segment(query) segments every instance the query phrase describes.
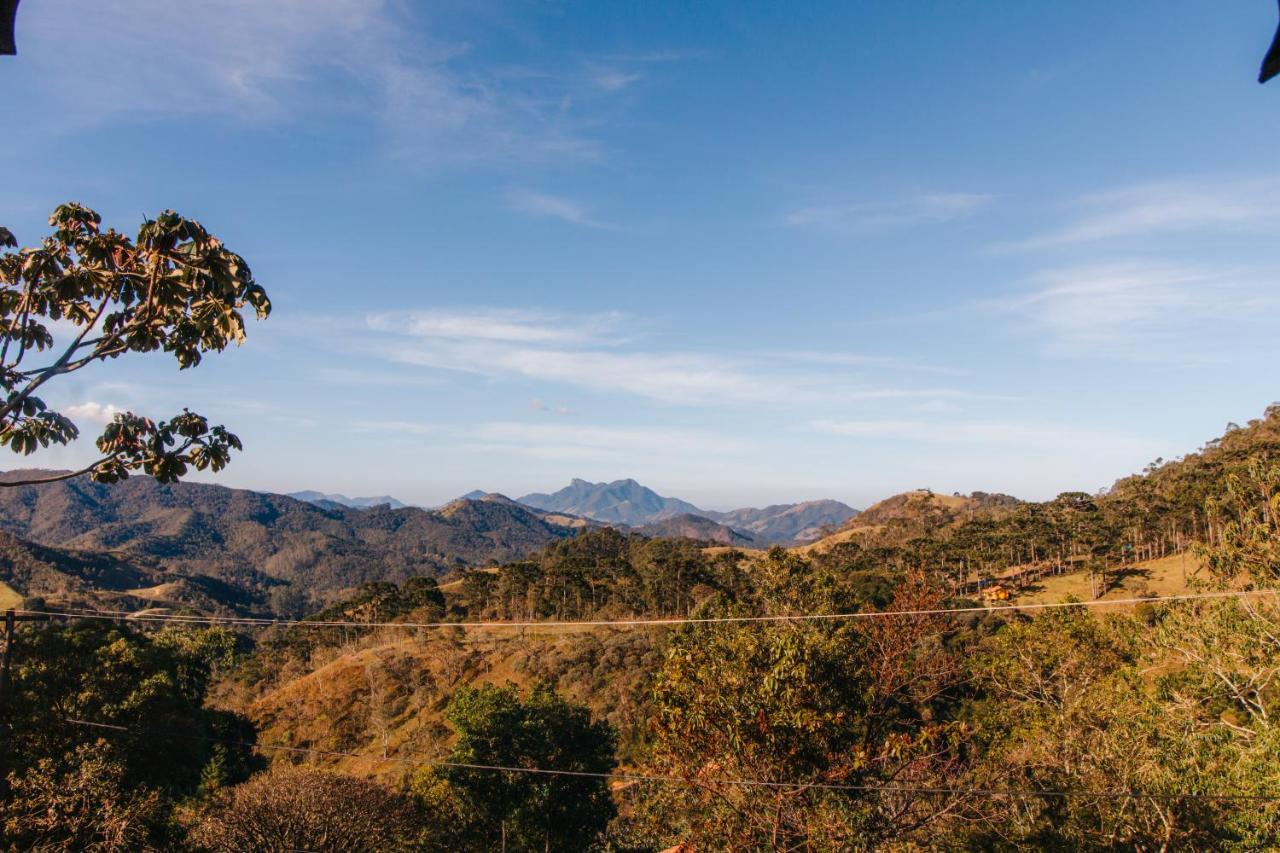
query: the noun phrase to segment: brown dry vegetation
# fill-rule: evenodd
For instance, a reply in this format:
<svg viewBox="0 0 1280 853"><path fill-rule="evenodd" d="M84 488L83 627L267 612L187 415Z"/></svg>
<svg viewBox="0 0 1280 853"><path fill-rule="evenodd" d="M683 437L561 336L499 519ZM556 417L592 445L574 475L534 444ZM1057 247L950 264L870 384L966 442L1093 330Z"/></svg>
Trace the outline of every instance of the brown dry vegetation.
<svg viewBox="0 0 1280 853"><path fill-rule="evenodd" d="M1099 597L1100 600L1175 595L1185 592L1197 580L1207 580L1202 562L1193 554L1184 553L1135 564L1109 578L1107 592ZM1047 577L1013 597L1011 601L1021 604L1033 604L1059 602L1067 599L1088 600L1094 597L1087 572L1079 571L1067 574Z"/></svg>
<svg viewBox="0 0 1280 853"><path fill-rule="evenodd" d="M890 535L895 532L904 534L922 532L980 517L996 519L1003 517L1020 502L1006 495L998 495L976 492L969 496L941 494L922 489L897 494L876 503L851 518L838 530L824 537L792 549L801 554L824 553L841 544L865 537Z"/></svg>
<svg viewBox="0 0 1280 853"><path fill-rule="evenodd" d="M542 681L567 698L583 705L621 730L624 748L642 737L644 724L640 711L652 671L660 660L658 630L636 631L551 627L518 631L387 629L352 632L349 637L321 636L304 660L290 659L277 674L253 684L240 681L222 683L215 701L222 707L242 710L260 726L260 743L358 754L362 757L314 756L311 763L363 775L398 777L407 773L408 763L383 759L430 760L445 756L453 739L443 720L449 699L459 687L513 683L524 689ZM282 752L273 757L279 762L297 762L299 755Z"/></svg>

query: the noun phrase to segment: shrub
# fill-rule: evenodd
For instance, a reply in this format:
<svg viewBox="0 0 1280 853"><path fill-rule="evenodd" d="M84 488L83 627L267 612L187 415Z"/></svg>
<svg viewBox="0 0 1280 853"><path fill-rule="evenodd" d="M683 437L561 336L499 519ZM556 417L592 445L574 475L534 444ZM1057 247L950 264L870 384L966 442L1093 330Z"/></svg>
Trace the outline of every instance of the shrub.
<svg viewBox="0 0 1280 853"><path fill-rule="evenodd" d="M320 771L280 768L261 774L215 797L190 833L189 842L198 849L236 853L248 850L302 849L316 851L389 851L410 849L418 831L418 815L410 800L372 781Z"/></svg>
<svg viewBox="0 0 1280 853"><path fill-rule="evenodd" d="M124 783L125 770L121 764L104 758L102 744L84 744L62 762L44 758L23 773L9 775L9 796L4 804L0 835L9 849L106 851L111 850L151 850L163 831L169 805L158 792L144 787L131 789Z"/></svg>

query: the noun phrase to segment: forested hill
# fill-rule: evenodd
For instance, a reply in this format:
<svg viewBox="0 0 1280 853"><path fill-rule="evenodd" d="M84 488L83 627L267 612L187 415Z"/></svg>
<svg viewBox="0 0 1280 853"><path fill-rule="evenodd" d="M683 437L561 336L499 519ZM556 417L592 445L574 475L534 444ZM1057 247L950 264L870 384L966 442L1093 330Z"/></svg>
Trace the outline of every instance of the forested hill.
<svg viewBox="0 0 1280 853"><path fill-rule="evenodd" d="M573 535L574 528L549 522L534 511L514 504L488 501L458 501L436 511L416 509L320 507L285 496L196 483L160 484L150 478L138 477L113 485L96 484L84 478L41 485L0 489L0 529L43 546L118 553L190 575L207 575L233 584L258 597L282 583L292 585L319 602L329 593L375 580L403 580L412 576L441 574L462 567L520 558L555 540ZM11 480L33 472L7 472L0 477Z"/></svg>
<svg viewBox="0 0 1280 853"><path fill-rule="evenodd" d="M942 613L975 603L954 581L1013 562L1069 562L1073 571L1141 561L1200 542L1188 560L1206 583L1237 590L1249 580L1273 588L1280 569L1280 529L1274 520L1280 463L1280 409L1181 459L1156 463L1101 494L1069 493L1039 504L983 493L961 496L916 491L885 500L829 550L776 548L747 553L601 528L552 544L526 559L464 575L455 583L372 584L317 617L319 621L520 622L519 630L374 631L353 637L299 625L269 633L221 691L259 725L264 741L318 750L323 764L364 776L377 771L402 788L400 757L430 754L467 762L454 696L470 703L472 686L508 681L535 694L549 686L616 730L615 756L629 772L700 780L698 787L619 786L611 849L661 849L689 841L704 849L774 849L782 825L794 849L934 849L1277 849L1277 693L1267 688L1280 662L1280 612L1274 599L1161 602L1167 591L1138 592L1148 602L1099 608ZM840 796L742 788L743 778L847 782ZM904 611L874 619L731 621L722 618L868 611ZM533 622L685 618L694 625L524 625ZM514 729L505 710L490 742L502 742ZM1025 792L1025 799L965 795L990 790ZM910 786L951 798L916 796Z"/></svg>
<svg viewBox="0 0 1280 853"><path fill-rule="evenodd" d="M751 547L756 544L752 538L728 526L699 515L691 514L684 514L654 522L635 528L635 532L649 537L666 538L689 539L726 545Z"/></svg>
<svg viewBox="0 0 1280 853"><path fill-rule="evenodd" d="M186 579L186 587L164 587L169 598L199 606L220 607L250 601L260 610L283 591L294 590L294 606L321 605L364 583L443 575L456 570L523 560L548 545L575 536L585 522L538 511L494 495L478 501L458 500L438 510L322 507L284 496L194 483L164 485L140 476L110 487L79 479L43 485L0 489L0 529L37 545L62 550L35 561L55 569L22 574L12 560L6 570L24 596L91 586L102 576L76 567L77 560L105 566L103 551L134 576L105 590L150 589ZM1066 493L1048 502L1020 502L1006 496L978 493L965 497L915 492L887 499L851 521L845 529L801 550L845 572L880 572L919 568L960 581L1015 565L1047 561L1105 568L1178 550L1194 539L1212 543L1218 533L1210 502L1224 494L1231 475L1243 472L1251 459L1280 460L1280 407L1271 407L1265 417L1235 428L1181 459L1155 462L1143 472L1120 480L1105 494ZM700 517L684 516L641 531L653 536L699 538L747 548L760 545ZM31 474L8 472L0 480Z"/></svg>
<svg viewBox="0 0 1280 853"><path fill-rule="evenodd" d="M103 552L71 550L41 546L0 532L0 609L19 605L42 610L42 603L58 610L65 607L135 611L141 608L161 607L166 609L193 608L201 611L228 615L261 608L261 603L244 590L211 577L170 572L156 565Z"/></svg>
<svg viewBox="0 0 1280 853"><path fill-rule="evenodd" d="M1197 451L1173 460L1157 459L1141 473L1119 479L1100 500L1103 505L1123 514L1145 539L1172 535L1208 539L1214 538L1216 531L1212 502L1223 498L1229 479L1241 477L1253 462L1274 463L1280 460L1280 402L1268 407L1262 418L1253 420L1243 426L1229 424L1223 435L1208 442Z"/></svg>
<svg viewBox="0 0 1280 853"><path fill-rule="evenodd" d="M748 536L758 545L769 544L786 544L815 540L857 516L858 511L840 501L824 499L790 504L771 505L761 508L742 508L725 512L701 511L701 514Z"/></svg>
<svg viewBox="0 0 1280 853"><path fill-rule="evenodd" d="M1192 540L1214 545L1222 527L1213 507L1252 464L1280 462L1280 405L1273 405L1259 418L1242 427L1234 425L1196 451L1174 460L1157 459L1142 472L1123 478L1098 495L1071 491L1045 502L1021 502L1005 496L977 492L969 496L946 496L924 491L910 492L882 501L850 521L845 528L800 550L851 569L918 567L960 578L1023 564L1071 562L1100 569L1155 557L1185 548Z"/></svg>
<svg viewBox="0 0 1280 853"><path fill-rule="evenodd" d="M489 777L443 775L428 762L605 772L699 781L697 785L595 786L598 843L548 844L544 808L530 808L538 842L517 849L774 849L780 836L794 849L1027 849L1276 849L1280 812L1276 763L1280 698L1269 688L1280 660L1280 611L1274 598L1162 601L1153 593L1139 606L943 614L974 602L953 581L1012 562L1081 560L1072 567L1141 560L1199 539L1206 580L1237 591L1249 578L1273 588L1280 570L1273 507L1280 485L1280 452L1280 409L1184 458L1155 464L1102 494L1068 493L1041 504L992 495L940 496L922 490L886 500L829 549L740 551L598 527L552 542L526 558L472 572L440 587L432 577L368 584L300 624L226 633L125 632L93 623L32 629L18 646L16 743L27 768L45 729L69 745L105 752L101 732L70 728L82 718L133 730L170 711L118 701L113 681L136 678L135 696L154 695L138 660L186 666L159 653L175 642L242 644L246 654L222 658L215 682L197 681L220 713L241 714L233 742L280 746L277 773L308 751L308 762L366 780L376 775L423 811L412 837L434 849L496 849L528 799L483 812ZM164 512L166 495L199 513L223 512L228 524L190 518L191 530L219 532L250 524L287 533L302 524L270 513L315 513L363 547L392 542L425 517L388 510L325 512L233 490L182 494L138 480L128 485ZM59 529L42 505L79 519L125 508L91 501L98 488L83 484L24 492L12 501L32 527ZM19 552L10 578L34 578L47 562L124 587L153 579L129 561L100 563L11 542ZM587 742L580 725L523 723L527 709L553 705L601 728L599 766L569 764L567 749ZM437 515L484 530L475 513L511 505L497 498L454 502ZM696 616L688 625L526 625L525 621L665 619ZM113 689L68 691L46 674L55 655L85 683ZM879 609L883 618L741 621L741 617L849 613ZM556 791L577 808L569 784L533 788L522 776L503 791ZM742 786L742 779L774 779L793 787ZM272 774L257 783L282 788L289 778ZM472 623L430 631L423 623ZM1022 798L970 793L1020 791ZM488 621L520 622L501 631Z"/></svg>

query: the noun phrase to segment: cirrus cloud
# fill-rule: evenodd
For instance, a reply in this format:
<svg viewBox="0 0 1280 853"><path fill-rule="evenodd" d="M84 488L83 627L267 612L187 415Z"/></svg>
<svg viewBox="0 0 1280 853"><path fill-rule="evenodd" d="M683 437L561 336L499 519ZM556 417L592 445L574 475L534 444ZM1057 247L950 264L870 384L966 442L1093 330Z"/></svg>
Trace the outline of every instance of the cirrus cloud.
<svg viewBox="0 0 1280 853"><path fill-rule="evenodd" d="M703 430L641 427L585 426L512 422L489 422L467 431L465 446L469 449L486 452L498 451L549 459L632 460L652 455L701 457L707 455L738 454L750 449L750 444L742 440Z"/></svg>
<svg viewBox="0 0 1280 853"><path fill-rule="evenodd" d="M1077 427L1049 421L992 420L896 419L842 420L818 419L810 422L809 426L813 431L835 436L923 444L983 446L1040 450L1047 452L1079 451L1086 452L1095 451L1104 446L1111 451L1149 453L1154 445L1150 442L1123 435L1110 435L1093 427Z"/></svg>
<svg viewBox="0 0 1280 853"><path fill-rule="evenodd" d="M970 217L991 203L995 196L987 194L965 193L929 193L889 202L862 202L806 206L792 210L783 216L782 223L790 227L808 227L847 233L868 233L904 227L951 222Z"/></svg>
<svg viewBox="0 0 1280 853"><path fill-rule="evenodd" d="M1005 250L1023 251L1044 249L1163 233L1197 233L1243 229L1252 231L1280 229L1280 216L1273 202L1280 187L1280 178L1267 176L1244 179L1188 179L1154 182L1084 195L1074 200L1069 207L1078 214L1066 224L1026 239L996 247Z"/></svg>
<svg viewBox="0 0 1280 853"><path fill-rule="evenodd" d="M210 117L252 124L325 118L369 125L383 134L384 151L416 167L530 164L599 159L604 152L597 133L604 105L643 77L637 63L624 58L558 57L537 68L483 62L464 38L443 34L423 9L393 0L234 0L176 3L165 0L121 0L111 3L34 4L23 10L26 33L23 62L30 70L30 94L47 102L60 120L79 125L121 120Z"/></svg>
<svg viewBox="0 0 1280 853"><path fill-rule="evenodd" d="M1033 331L1047 349L1062 354L1127 357L1148 360L1201 360L1222 354L1223 346L1206 346L1222 332L1234 347L1260 335L1269 336L1276 326L1275 318L1280 305L1271 288L1243 271L1218 271L1200 267L1148 261L1131 261L1048 269L1032 277L1025 292L987 303L990 308L1018 317L1016 328Z"/></svg>
<svg viewBox="0 0 1280 853"><path fill-rule="evenodd" d="M579 315L527 310L470 309L466 310L426 310L368 316L364 339L350 344L395 364L487 376L496 379L536 381L608 394L625 394L670 404L705 407L791 402L860 402L910 399L920 401L984 397L968 390L903 382L880 385L870 373L891 370L901 379L903 362L896 360L855 359L846 354L804 353L804 357L785 359L757 352L713 353L684 350L665 351L637 346L644 338L632 337L632 328L643 325L628 316L613 312ZM907 374L940 372L914 362Z"/></svg>

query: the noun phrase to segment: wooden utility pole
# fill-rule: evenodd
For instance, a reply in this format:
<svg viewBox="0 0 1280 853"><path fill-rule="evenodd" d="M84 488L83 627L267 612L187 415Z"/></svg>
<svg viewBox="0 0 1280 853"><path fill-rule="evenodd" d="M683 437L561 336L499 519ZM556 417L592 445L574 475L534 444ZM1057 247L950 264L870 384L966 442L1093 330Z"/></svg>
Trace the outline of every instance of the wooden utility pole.
<svg viewBox="0 0 1280 853"><path fill-rule="evenodd" d="M19 0L0 0L0 55L11 56L17 54L15 33L17 12Z"/></svg>
<svg viewBox="0 0 1280 853"><path fill-rule="evenodd" d="M3 653L0 659L0 710L4 707L9 687L12 651L16 636L15 624L16 616L14 609L8 609L5 615L5 640Z"/></svg>

